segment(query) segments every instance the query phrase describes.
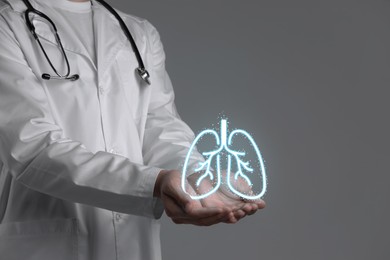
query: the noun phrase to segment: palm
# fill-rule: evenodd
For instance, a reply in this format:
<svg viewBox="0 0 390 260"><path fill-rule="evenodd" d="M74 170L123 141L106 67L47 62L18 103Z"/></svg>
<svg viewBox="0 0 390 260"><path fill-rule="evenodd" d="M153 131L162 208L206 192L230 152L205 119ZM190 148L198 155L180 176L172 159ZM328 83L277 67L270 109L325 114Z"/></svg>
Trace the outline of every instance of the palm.
<svg viewBox="0 0 390 260"><path fill-rule="evenodd" d="M232 210L237 210L242 208L246 203L239 198L237 197L230 196L226 193L220 189L216 191L216 192L201 200L202 205L206 207L227 207Z"/></svg>
<svg viewBox="0 0 390 260"><path fill-rule="evenodd" d="M225 185L220 185L222 186L213 193L199 201L199 206L217 208L226 208L233 212L234 216L237 220L241 218L247 214L251 214L255 212L258 208L262 207L262 201L258 201L257 203L247 202L243 200L239 197L231 192ZM208 179L204 179L199 186L195 184L199 174L194 174L188 178L188 183L190 187L191 185L193 195L205 194L209 191L213 189L215 183ZM235 181L236 185L235 186L236 189L246 193L251 193L251 187L246 183L244 179L239 179ZM224 172L222 174L226 178L226 173Z"/></svg>

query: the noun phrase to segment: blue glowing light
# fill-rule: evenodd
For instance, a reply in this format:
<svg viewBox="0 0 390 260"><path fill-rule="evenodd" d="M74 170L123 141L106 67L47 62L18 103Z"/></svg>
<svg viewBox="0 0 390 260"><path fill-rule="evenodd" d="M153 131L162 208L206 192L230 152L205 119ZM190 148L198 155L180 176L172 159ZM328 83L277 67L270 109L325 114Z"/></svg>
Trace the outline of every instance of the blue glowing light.
<svg viewBox="0 0 390 260"><path fill-rule="evenodd" d="M207 197L219 189L222 183L221 164L220 166L221 156L221 152L227 153L227 166L226 183L231 192L242 198L249 200L253 200L261 198L266 193L267 185L267 178L263 158L257 145L251 135L247 132L241 129L235 130L228 137L227 132L227 119L221 119L220 137L215 130L207 129L198 134L191 145L187 155L183 166L183 170L181 182L182 188L192 199L202 199ZM186 186L188 166L191 154L199 140L206 135L210 135L214 137L218 147L216 150L202 153L206 160L200 164L193 172L203 172L194 185L198 188L206 177L215 182L212 189L204 194L198 195L192 195L186 192ZM249 161L243 161L242 157L246 156L246 152L240 151L236 151L230 148L232 144L233 137L239 135L243 136L249 140L255 151L259 162L259 168L262 180L261 191L257 194L250 193L246 194L237 190L232 182L240 177L247 183L248 187L252 187L254 185L251 180L243 170L252 174L255 174L255 168L251 166ZM215 157L216 159L216 181L211 166L212 162ZM233 160L235 160L237 170L235 173L231 173Z"/></svg>

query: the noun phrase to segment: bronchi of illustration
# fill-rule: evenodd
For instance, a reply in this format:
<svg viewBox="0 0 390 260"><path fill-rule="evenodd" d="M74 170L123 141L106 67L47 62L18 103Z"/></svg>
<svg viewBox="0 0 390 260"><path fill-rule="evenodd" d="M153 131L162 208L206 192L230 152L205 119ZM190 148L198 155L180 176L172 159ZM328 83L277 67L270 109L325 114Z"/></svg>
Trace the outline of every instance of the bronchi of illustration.
<svg viewBox="0 0 390 260"><path fill-rule="evenodd" d="M222 119L220 125L220 136L214 129L207 129L198 134L194 140L189 150L184 163L181 182L182 188L192 199L202 199L208 197L219 189L226 187L234 194L244 199L251 200L259 199L265 194L267 187L267 178L263 158L257 145L251 135L247 132L241 129L233 130L228 136L227 119ZM197 147L206 136L212 137L215 142L214 150L203 152L201 153L205 158L204 162L199 163L195 169L189 167L190 158L192 153L196 151ZM196 194L188 192L187 178L195 172L200 173L192 184L197 191L204 181L212 182L213 184L209 190ZM245 189L240 188L239 182L245 183ZM226 171L221 170L225 161ZM250 145L245 147L245 143ZM214 165L216 169L212 169ZM233 145L236 141L236 145Z"/></svg>

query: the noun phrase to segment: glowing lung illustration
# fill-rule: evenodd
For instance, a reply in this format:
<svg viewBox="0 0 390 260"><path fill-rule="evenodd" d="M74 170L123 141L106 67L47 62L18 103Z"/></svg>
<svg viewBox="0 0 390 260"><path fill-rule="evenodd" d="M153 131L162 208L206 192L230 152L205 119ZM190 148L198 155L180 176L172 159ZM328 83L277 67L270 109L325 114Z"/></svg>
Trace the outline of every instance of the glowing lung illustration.
<svg viewBox="0 0 390 260"><path fill-rule="evenodd" d="M182 180L182 189L191 196L192 199L202 199L212 194L223 185L228 187L231 192L245 199L251 200L261 198L266 192L267 181L263 158L254 140L248 132L240 129L232 131L228 136L227 125L227 121L222 118L220 128L220 136L216 131L209 129L202 131L194 140L189 150L183 167ZM195 147L199 146L202 142L208 144L208 151L202 153L205 158L205 162L199 164L194 172L202 172L194 184L199 188L204 180L210 180L213 184L209 189L199 194L199 192L195 195L188 192L186 185L187 178L192 172L188 172L188 165L190 156L194 151ZM238 182L245 183L244 187L249 187L249 189L240 189ZM222 174L221 167L225 166L226 174Z"/></svg>

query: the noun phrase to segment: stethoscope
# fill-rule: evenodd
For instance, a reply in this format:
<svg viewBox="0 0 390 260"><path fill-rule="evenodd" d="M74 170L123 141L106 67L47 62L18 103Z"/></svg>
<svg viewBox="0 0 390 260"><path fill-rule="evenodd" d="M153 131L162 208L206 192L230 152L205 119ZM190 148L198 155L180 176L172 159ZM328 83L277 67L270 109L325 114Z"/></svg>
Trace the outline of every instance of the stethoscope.
<svg viewBox="0 0 390 260"><path fill-rule="evenodd" d="M27 26L40 47L46 59L56 75L51 75L48 73L42 73L42 79L47 80L53 79L74 81L79 79L81 75L77 74L70 75L70 67L68 59L59 36L56 27L54 23L48 16L41 12L35 9L28 0L23 0L23 1L27 7L25 14L25 18ZM45 19L53 28L56 40L63 55L67 68L67 72L65 75L61 75L55 68L46 52L43 47L40 41L38 36L35 31L35 28L29 17L29 13L35 14ZM131 44L133 50L137 59L138 63L137 73L147 84L151 84L149 78L150 76L144 65L143 61L140 54L135 42L130 32L124 22L115 10L108 4L102 0L95 0L104 6L111 14L113 14L118 21L124 33Z"/></svg>

